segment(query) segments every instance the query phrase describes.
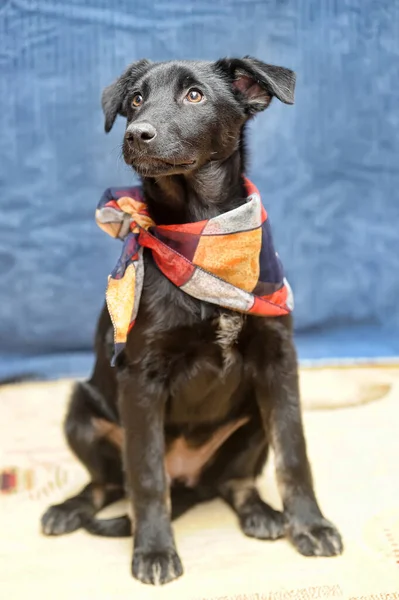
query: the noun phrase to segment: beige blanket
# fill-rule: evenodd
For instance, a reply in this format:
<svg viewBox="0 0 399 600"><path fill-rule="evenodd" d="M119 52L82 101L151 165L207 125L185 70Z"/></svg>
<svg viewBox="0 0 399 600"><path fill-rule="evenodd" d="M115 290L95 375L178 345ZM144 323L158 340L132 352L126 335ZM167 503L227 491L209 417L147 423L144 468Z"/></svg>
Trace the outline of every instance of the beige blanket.
<svg viewBox="0 0 399 600"><path fill-rule="evenodd" d="M178 547L185 566L185 577L162 588L151 588L135 582L130 575L131 540L95 538L81 531L59 538L44 538L39 531L39 517L47 505L61 500L86 482L86 474L66 448L61 433L61 424L70 382L32 384L0 388L0 470L2 485L11 491L0 494L0 599L82 600L163 598L173 600L244 600L332 598L399 599L399 369L366 368L302 371L303 404L306 409L330 409L305 411L305 425L319 499L325 513L342 531L345 543L344 556L337 558L303 558L286 541L268 542L254 541L243 536L231 511L220 500L198 507L176 521L175 528ZM277 507L279 502L272 468L270 464L260 482L264 497ZM108 510L108 514L124 512L123 504Z"/></svg>

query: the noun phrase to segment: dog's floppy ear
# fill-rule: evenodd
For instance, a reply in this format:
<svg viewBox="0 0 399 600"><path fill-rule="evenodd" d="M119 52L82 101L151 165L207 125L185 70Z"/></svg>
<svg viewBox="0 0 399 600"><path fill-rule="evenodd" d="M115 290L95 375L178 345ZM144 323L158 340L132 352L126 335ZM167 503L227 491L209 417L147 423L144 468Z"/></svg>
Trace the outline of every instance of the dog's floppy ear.
<svg viewBox="0 0 399 600"><path fill-rule="evenodd" d="M292 70L282 67L267 64L251 57L247 56L242 59L222 59L216 63L217 69L222 71L229 76L233 90L237 93L244 103L246 111L251 114L261 111L268 107L273 96L277 97L281 101L287 104L293 104L296 76Z"/></svg>
<svg viewBox="0 0 399 600"><path fill-rule="evenodd" d="M101 102L105 118L105 130L107 134L112 128L118 114L122 116L126 116L123 106L125 97L129 88L133 85L135 80L145 72L150 64L149 60L143 59L131 64L121 76L112 84L107 87L103 90Z"/></svg>
<svg viewBox="0 0 399 600"><path fill-rule="evenodd" d="M104 127L107 134L112 128L118 114L122 114L122 107L126 89L126 82L125 77L123 74L119 79L112 84L106 87L103 91L101 100L105 121Z"/></svg>

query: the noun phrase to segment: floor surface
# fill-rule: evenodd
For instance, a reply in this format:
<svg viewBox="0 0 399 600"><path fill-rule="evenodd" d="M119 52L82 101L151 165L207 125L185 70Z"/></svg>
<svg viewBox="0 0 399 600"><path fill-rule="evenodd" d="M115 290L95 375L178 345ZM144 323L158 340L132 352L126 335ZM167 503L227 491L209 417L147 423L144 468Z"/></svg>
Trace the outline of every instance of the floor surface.
<svg viewBox="0 0 399 600"><path fill-rule="evenodd" d="M286 541L268 542L255 541L242 536L231 510L220 501L197 507L175 523L177 544L185 567L185 575L179 580L162 588L143 586L130 577L131 539L96 539L81 531L59 538L45 538L39 532L39 518L46 505L62 500L86 482L86 474L66 448L61 433L61 423L70 386L68 381L28 384L0 388L0 474L3 491L0 496L0 596L5 599L94 600L123 599L246 600L331 598L383 600L399 599L399 368L303 370L301 379L306 431L319 500L326 515L340 527L345 541L345 554L338 558L303 558ZM260 481L263 496L277 507L279 502L271 463ZM109 514L124 512L124 506L120 505L107 510Z"/></svg>

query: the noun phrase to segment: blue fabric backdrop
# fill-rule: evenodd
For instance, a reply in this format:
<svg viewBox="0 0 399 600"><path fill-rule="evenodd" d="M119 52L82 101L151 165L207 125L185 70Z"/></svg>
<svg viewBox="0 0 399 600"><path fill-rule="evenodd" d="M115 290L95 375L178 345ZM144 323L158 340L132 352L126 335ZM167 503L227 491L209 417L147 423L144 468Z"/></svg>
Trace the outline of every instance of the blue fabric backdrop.
<svg viewBox="0 0 399 600"><path fill-rule="evenodd" d="M399 198L399 0L223 0L157 0L0 0L0 376L26 372L45 376L86 372L91 362L90 348L97 314L102 303L106 277L121 248L94 226L93 211L103 188L132 182L132 175L120 158L122 120L106 138L99 101L101 91L134 59L205 58L251 54L266 61L294 68L298 77L296 105L291 108L276 102L251 125L251 177L261 190L272 221L276 243L296 295L296 320L301 358L322 358L350 355L399 355ZM383 326L389 315L389 328Z"/></svg>

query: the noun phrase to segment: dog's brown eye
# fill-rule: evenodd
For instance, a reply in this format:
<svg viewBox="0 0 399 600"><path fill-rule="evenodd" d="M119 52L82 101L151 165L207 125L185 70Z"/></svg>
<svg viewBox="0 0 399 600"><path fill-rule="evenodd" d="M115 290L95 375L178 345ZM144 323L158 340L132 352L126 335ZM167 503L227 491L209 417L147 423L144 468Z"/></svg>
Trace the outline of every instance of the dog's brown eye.
<svg viewBox="0 0 399 600"><path fill-rule="evenodd" d="M133 96L132 104L134 107L138 107L142 105L143 101L143 99L142 95L138 93L139 94L135 94L134 98Z"/></svg>
<svg viewBox="0 0 399 600"><path fill-rule="evenodd" d="M195 89L191 89L186 96L186 98L189 102L194 103L200 103L203 98L203 96L201 92Z"/></svg>

